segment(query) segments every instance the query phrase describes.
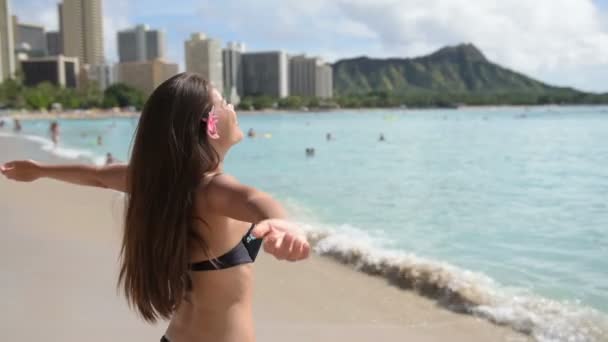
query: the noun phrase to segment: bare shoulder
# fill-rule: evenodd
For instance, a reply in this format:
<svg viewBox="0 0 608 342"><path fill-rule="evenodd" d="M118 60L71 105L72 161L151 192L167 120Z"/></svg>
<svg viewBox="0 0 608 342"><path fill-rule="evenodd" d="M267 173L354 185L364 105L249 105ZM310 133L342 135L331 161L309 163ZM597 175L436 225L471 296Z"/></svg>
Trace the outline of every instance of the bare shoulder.
<svg viewBox="0 0 608 342"><path fill-rule="evenodd" d="M217 173L213 174L208 174L203 177L200 185L198 189L198 196L209 197L209 198L218 196L227 195L225 194L233 190L237 187L241 186L241 183L234 177L228 174L222 173Z"/></svg>
<svg viewBox="0 0 608 342"><path fill-rule="evenodd" d="M214 173L203 176L203 179L201 183L205 189L209 188L213 189L218 190L218 188L222 188L232 186L236 184L240 184L238 180L235 177L225 173Z"/></svg>
<svg viewBox="0 0 608 342"><path fill-rule="evenodd" d="M244 191L247 187L243 185L234 177L228 174L220 173L222 174L208 174L203 177L197 191L197 199L200 203L204 203L207 208L212 209L227 206L234 198L235 194Z"/></svg>
<svg viewBox="0 0 608 342"><path fill-rule="evenodd" d="M218 174L203 178L197 196L197 198L204 207L199 206L199 208L205 208L207 212L214 215L228 217L239 221L255 223L268 218L282 218L286 216L285 211L280 204L268 194L252 187L242 184L235 178L231 176L223 174Z"/></svg>

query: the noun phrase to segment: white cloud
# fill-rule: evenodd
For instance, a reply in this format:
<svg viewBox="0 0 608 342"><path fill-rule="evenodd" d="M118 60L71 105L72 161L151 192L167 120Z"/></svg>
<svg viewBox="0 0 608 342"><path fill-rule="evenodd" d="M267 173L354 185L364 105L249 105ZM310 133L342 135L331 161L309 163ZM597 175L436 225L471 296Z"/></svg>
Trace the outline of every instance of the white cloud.
<svg viewBox="0 0 608 342"><path fill-rule="evenodd" d="M344 14L352 19L365 24L380 37L383 48L387 53L407 55L426 53L443 45L464 42L473 42L492 59L511 68L538 76L554 73L560 74L560 69L567 68L572 76L576 69L586 70L608 64L608 28L601 18L604 14L589 0L487 0L483 1L457 0L349 0L339 2ZM585 87L598 89L598 84ZM603 85L605 91L608 85Z"/></svg>
<svg viewBox="0 0 608 342"><path fill-rule="evenodd" d="M35 0L24 3L19 3L11 2L11 8L12 14L17 16L22 23L44 26L47 31L53 31L58 29L58 13L57 4L50 3L46 0Z"/></svg>
<svg viewBox="0 0 608 342"><path fill-rule="evenodd" d="M568 80L546 75L575 75L577 69L584 71L608 67L608 19L607 14L601 11L592 0L340 0L330 2L323 0L293 1L269 0L264 1L240 0L225 0L221 2L203 1L202 17L211 21L229 7L229 15L219 17L234 30L243 33L247 40L269 41L269 44L291 46L296 42L314 54L325 53L327 57L349 57L363 54L381 57L395 56L400 57L423 55L446 45L467 42L474 43L493 61L519 71L568 85ZM591 80L584 88L608 91L608 85ZM353 44L347 47L339 42L346 40Z"/></svg>
<svg viewBox="0 0 608 342"><path fill-rule="evenodd" d="M334 45L336 41L346 38L351 39L377 39L376 33L370 30L366 23L355 21L340 13L340 9L332 2L319 0L297 1L267 0L263 1L255 0L225 0L221 2L208 0L200 2L199 9L200 16L206 25L221 25L242 37L245 42L249 40L261 41L278 49L288 46L295 46L299 45L305 48L310 48L311 44L322 45Z"/></svg>
<svg viewBox="0 0 608 342"><path fill-rule="evenodd" d="M599 15L599 11L590 0L489 0L473 2L469 0L372 0L351 0L341 2L341 7L346 15L360 22L365 23L380 36L385 49L406 53L410 51L413 44L422 43L429 46L438 46L460 42L473 42L490 55L516 68L530 71L567 65L583 65L608 63L608 34L602 26Z"/></svg>

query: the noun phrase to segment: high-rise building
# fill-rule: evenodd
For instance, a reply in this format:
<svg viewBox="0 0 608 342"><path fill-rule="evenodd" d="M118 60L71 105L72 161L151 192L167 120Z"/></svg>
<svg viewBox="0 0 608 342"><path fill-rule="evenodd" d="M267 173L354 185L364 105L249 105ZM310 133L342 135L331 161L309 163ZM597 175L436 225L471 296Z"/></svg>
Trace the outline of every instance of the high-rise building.
<svg viewBox="0 0 608 342"><path fill-rule="evenodd" d="M13 15L13 26L14 48L16 53L24 53L30 57L42 57L47 55L47 42L45 28L42 26L20 23L17 17Z"/></svg>
<svg viewBox="0 0 608 342"><path fill-rule="evenodd" d="M287 55L283 52L277 51L275 52L266 52L246 53L242 54L243 82L243 96L254 96L265 95L280 98L289 96L289 83L288 62Z"/></svg>
<svg viewBox="0 0 608 342"><path fill-rule="evenodd" d="M163 31L159 30L150 30L146 32L146 55L148 60L159 59L165 59L165 35Z"/></svg>
<svg viewBox="0 0 608 342"><path fill-rule="evenodd" d="M245 46L241 43L234 43L230 42L222 52L223 62L223 75L224 93L229 102L234 104L238 104L240 100L240 97L243 93L242 53L245 53Z"/></svg>
<svg viewBox="0 0 608 342"><path fill-rule="evenodd" d="M21 71L23 75L23 81L25 86L32 87L44 82L49 82L55 85L65 87L76 88L78 84L79 70L79 63L77 58L72 58L61 56L31 58L21 61Z"/></svg>
<svg viewBox="0 0 608 342"><path fill-rule="evenodd" d="M140 38L139 40L137 36L137 31L131 30L126 31L119 31L117 34L117 40L118 48L119 62L131 62L140 61L142 62L146 60L145 55L145 48L144 50L145 39Z"/></svg>
<svg viewBox="0 0 608 342"><path fill-rule="evenodd" d="M98 88L103 91L115 82L114 68L111 65L103 64L101 65L86 65L81 69L80 74L80 82L95 82Z"/></svg>
<svg viewBox="0 0 608 342"><path fill-rule="evenodd" d="M168 63L161 60L152 60L154 61L136 62L127 62L117 64L119 82L124 83L137 89L143 92L146 96L150 95L155 88L164 81L178 73L178 65L176 64Z"/></svg>
<svg viewBox="0 0 608 342"><path fill-rule="evenodd" d="M212 83L215 88L222 92L224 91L222 60L222 54L221 41L209 38L201 33L193 33L190 40L185 42L186 71L200 74L206 79Z"/></svg>
<svg viewBox="0 0 608 342"><path fill-rule="evenodd" d="M63 5L61 2L57 4L57 5L59 28L58 33L59 31L61 41L63 42L63 30L64 32L63 25ZM62 52L63 50L63 43L61 46Z"/></svg>
<svg viewBox="0 0 608 342"><path fill-rule="evenodd" d="M333 94L333 79L331 66L325 63L319 58L310 58L303 55L298 56L294 56L289 59L289 91L290 95L294 95L308 97L331 98Z"/></svg>
<svg viewBox="0 0 608 342"><path fill-rule="evenodd" d="M13 23L10 11L9 0L0 0L0 81L14 77L15 67L14 41L13 30Z"/></svg>
<svg viewBox="0 0 608 342"><path fill-rule="evenodd" d="M63 32L63 4L58 2L57 6L59 27L58 31L49 31L46 36L47 42L47 52L49 56L64 55L63 42L63 36L62 38Z"/></svg>
<svg viewBox="0 0 608 342"><path fill-rule="evenodd" d="M164 32L156 30L150 30L147 25L137 25L136 27L118 32L117 37L119 57L119 62L141 62L164 58L165 45Z"/></svg>
<svg viewBox="0 0 608 342"><path fill-rule="evenodd" d="M289 59L289 89L290 95L310 97L315 97L316 60L313 58L308 58L303 55L298 56L291 56Z"/></svg>
<svg viewBox="0 0 608 342"><path fill-rule="evenodd" d="M63 54L62 48L61 37L61 33L57 31L51 31L46 33L47 48L47 52L49 56L54 56Z"/></svg>
<svg viewBox="0 0 608 342"><path fill-rule="evenodd" d="M165 49L165 37L164 32L157 30L152 30L146 25L137 25L136 27L118 32L117 36L119 56L120 63L116 65L117 81L127 84L141 91L147 96L161 83L172 76L178 73L178 65L164 61Z"/></svg>
<svg viewBox="0 0 608 342"><path fill-rule="evenodd" d="M327 63L322 63L317 66L316 74L317 82L315 86L315 91L316 97L325 98L333 98L333 69L331 65Z"/></svg>
<svg viewBox="0 0 608 342"><path fill-rule="evenodd" d="M84 64L99 65L104 63L102 8L102 0L63 0L62 6L59 6L60 14L60 29L62 34L63 50L65 55L69 57L78 57L81 65Z"/></svg>

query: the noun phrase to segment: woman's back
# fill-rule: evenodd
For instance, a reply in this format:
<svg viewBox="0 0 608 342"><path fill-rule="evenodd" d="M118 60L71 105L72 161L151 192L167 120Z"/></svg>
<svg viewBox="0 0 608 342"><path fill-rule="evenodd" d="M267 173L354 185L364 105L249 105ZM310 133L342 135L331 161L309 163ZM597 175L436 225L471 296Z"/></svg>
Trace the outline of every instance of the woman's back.
<svg viewBox="0 0 608 342"><path fill-rule="evenodd" d="M254 335L252 312L253 263L246 263L230 267L214 263L219 267L228 267L222 269L203 271L191 271L192 290L188 293L188 297L182 302L174 314L167 332L167 337L171 342L190 341L254 341ZM193 239L190 247L192 264L200 263L210 258L216 258L231 252L239 245L250 230L251 223L239 221L231 218L214 214L205 194L205 186L201 185L194 215L197 217L195 226L196 232L205 242L208 253L202 245Z"/></svg>

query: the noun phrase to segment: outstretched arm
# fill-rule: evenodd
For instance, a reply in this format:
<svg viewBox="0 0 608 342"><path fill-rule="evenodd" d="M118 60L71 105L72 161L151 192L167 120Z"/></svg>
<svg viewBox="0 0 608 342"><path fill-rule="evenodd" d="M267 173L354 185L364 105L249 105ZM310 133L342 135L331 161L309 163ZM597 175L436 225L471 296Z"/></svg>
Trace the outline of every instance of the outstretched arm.
<svg viewBox="0 0 608 342"><path fill-rule="evenodd" d="M50 178L78 185L91 186L114 189L123 192L127 192L126 181L127 164L116 164L105 166L99 166L80 164L63 164L55 165L45 164L29 160L22 160L20 161L12 161L0 166L0 172L9 179L25 182L29 182L34 181L40 178Z"/></svg>
<svg viewBox="0 0 608 342"><path fill-rule="evenodd" d="M283 207L269 195L254 188L241 184L233 177L226 175L219 175L212 178L208 185L202 189L201 194L204 198L207 207L217 215L229 217L242 221L256 223L256 226L251 233L258 238L264 238L264 250L280 260L298 261L309 257L310 246L304 235L294 223L284 220L286 214Z"/></svg>

